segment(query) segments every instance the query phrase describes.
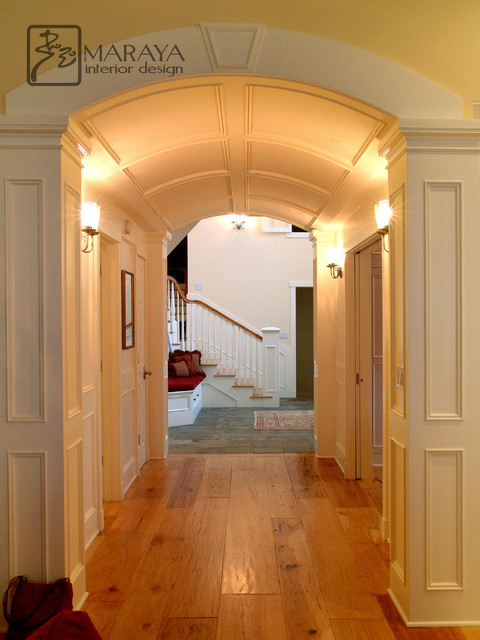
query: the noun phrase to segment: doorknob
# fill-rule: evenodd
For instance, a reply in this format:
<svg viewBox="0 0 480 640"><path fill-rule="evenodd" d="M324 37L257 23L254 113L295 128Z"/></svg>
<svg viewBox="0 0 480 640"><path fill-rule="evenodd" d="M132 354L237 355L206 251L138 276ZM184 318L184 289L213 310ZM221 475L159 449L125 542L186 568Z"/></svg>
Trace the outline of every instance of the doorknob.
<svg viewBox="0 0 480 640"><path fill-rule="evenodd" d="M146 379L147 375L150 376L152 375L152 372L151 371L147 371L145 367L144 366L143 373L143 378Z"/></svg>

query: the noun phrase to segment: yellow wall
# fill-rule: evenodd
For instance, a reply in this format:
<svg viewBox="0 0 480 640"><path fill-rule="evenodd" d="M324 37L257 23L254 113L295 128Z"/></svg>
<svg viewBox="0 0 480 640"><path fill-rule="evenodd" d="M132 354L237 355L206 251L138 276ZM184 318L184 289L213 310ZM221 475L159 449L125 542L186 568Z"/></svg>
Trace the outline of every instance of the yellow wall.
<svg viewBox="0 0 480 640"><path fill-rule="evenodd" d="M47 3L39 0L3 0L2 5L2 25L0 43L2 70L0 77L0 113L4 112L4 94L25 82L26 30L31 24L79 24L85 41L94 44L114 42L129 37L166 29L193 26L203 22L260 22L271 28L286 29L318 35L347 43L396 62L436 82L464 99L464 117L472 117L472 100L480 100L480 39L477 34L480 21L480 3L476 0L463 0L459 3L443 0L351 0L301 0L295 3L284 1L271 3L249 0L239 3L234 0L213 0L155 3L150 0L101 0L51 0Z"/></svg>

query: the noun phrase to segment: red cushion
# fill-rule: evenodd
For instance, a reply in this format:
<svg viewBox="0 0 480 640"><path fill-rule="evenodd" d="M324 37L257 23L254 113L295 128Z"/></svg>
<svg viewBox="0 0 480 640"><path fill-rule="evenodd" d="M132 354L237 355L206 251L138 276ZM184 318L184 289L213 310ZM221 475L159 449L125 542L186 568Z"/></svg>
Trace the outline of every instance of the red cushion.
<svg viewBox="0 0 480 640"><path fill-rule="evenodd" d="M169 378L168 383L168 392L181 391L189 391L194 389L202 382L205 377L205 374L200 374L192 376L177 378Z"/></svg>
<svg viewBox="0 0 480 640"><path fill-rule="evenodd" d="M44 624L28 637L28 640L102 640L98 632L95 628L89 616L86 612L65 610L52 617Z"/></svg>

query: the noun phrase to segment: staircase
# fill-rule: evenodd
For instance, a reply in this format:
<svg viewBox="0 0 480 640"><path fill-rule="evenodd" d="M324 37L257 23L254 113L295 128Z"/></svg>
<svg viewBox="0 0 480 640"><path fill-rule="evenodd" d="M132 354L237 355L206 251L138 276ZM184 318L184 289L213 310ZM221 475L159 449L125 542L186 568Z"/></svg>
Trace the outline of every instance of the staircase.
<svg viewBox="0 0 480 640"><path fill-rule="evenodd" d="M170 350L199 350L202 354L202 367L206 374L203 384L203 407L279 407L279 329L273 327L263 329L259 332L252 330L203 301L189 300L183 293L175 279L168 275L168 326Z"/></svg>

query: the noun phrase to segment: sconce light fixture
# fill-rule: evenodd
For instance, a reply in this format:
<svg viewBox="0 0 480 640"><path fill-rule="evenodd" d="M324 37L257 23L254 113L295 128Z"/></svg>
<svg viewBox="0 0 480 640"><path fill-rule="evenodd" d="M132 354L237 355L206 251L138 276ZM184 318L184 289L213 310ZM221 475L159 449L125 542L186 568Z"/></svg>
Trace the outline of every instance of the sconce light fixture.
<svg viewBox="0 0 480 640"><path fill-rule="evenodd" d="M333 279L342 278L343 274L343 267L345 259L345 252L340 248L330 247L327 251L326 256L327 262L327 266L330 270L330 274Z"/></svg>
<svg viewBox="0 0 480 640"><path fill-rule="evenodd" d="M385 236L389 233L389 223L391 215L391 209L389 205L389 201L386 199L380 201L375 207L375 215L377 227L377 232L382 236L383 242L383 246L386 252L390 251L386 246L385 240Z"/></svg>
<svg viewBox="0 0 480 640"><path fill-rule="evenodd" d="M231 221L233 230L241 230L245 228L246 220L246 215L244 214L234 214L232 217Z"/></svg>
<svg viewBox="0 0 480 640"><path fill-rule="evenodd" d="M98 229L99 225L100 210L96 202L83 202L81 209L81 220L82 242L82 251L85 253L90 253L93 248L93 237L99 233Z"/></svg>

